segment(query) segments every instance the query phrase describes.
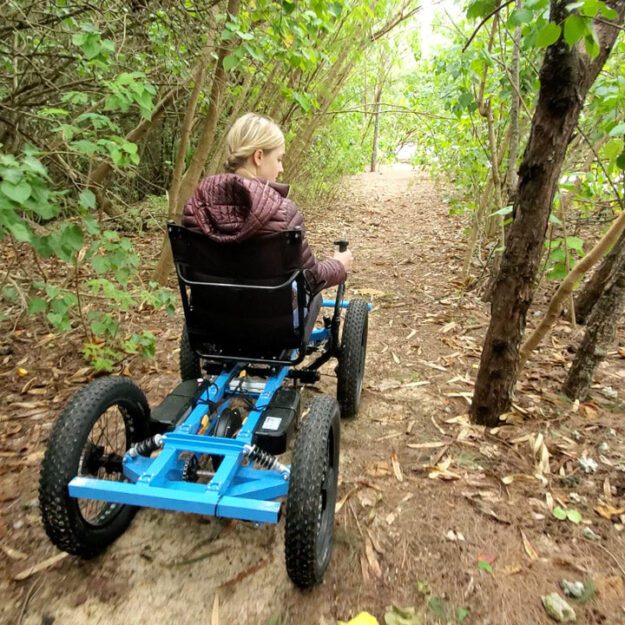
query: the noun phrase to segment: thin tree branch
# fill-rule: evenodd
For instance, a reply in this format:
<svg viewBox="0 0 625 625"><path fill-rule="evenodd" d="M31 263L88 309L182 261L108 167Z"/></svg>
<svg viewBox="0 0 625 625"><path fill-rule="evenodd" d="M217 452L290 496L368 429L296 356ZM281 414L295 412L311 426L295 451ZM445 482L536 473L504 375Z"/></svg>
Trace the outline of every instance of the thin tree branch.
<svg viewBox="0 0 625 625"><path fill-rule="evenodd" d="M503 4L497 7L492 11L480 22L467 41L463 48L461 52L464 53L470 44L484 24L492 17L508 5L512 4L516 0L508 0Z"/></svg>

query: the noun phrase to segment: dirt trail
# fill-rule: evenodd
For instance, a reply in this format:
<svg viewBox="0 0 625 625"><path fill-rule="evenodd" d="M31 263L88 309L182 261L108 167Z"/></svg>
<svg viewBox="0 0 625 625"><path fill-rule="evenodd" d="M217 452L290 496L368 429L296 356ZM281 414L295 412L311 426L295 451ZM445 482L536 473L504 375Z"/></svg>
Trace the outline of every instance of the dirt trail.
<svg viewBox="0 0 625 625"><path fill-rule="evenodd" d="M123 623L127 624L208 623L217 600L220 624L331 625L366 608L384 622L385 605L414 606L423 613L423 623L550 623L540 603L540 595L556 591L560 578L592 578L599 592L587 605L576 605L580 622L622 622L625 591L615 560L625 561L623 541L612 524L591 512L608 470L603 466L592 480L576 472L570 486L555 482L551 491L564 505L567 491L576 490L588 503L576 505L605 539L601 544L613 557L581 538L580 527L554 520L545 506L545 488L530 476L536 471L526 437L557 403L547 385L537 390L528 374L519 413L537 419L523 425L520 415L507 429L485 434L464 420L488 312L484 304L459 290L463 223L452 217L427 176L402 166L352 177L336 209L321 209L308 222L312 246L321 255L339 235L349 239L356 261L347 296L361 295L373 301L363 406L357 419L343 423L339 496L334 555L323 585L305 594L296 590L285 575L282 525L261 527L152 510L140 511L128 532L103 555L88 563L71 558L21 583L8 580L14 573L57 553L44 537L33 503L37 463L24 466L19 482L27 490L3 509L4 543L27 554L25 561L6 556L2 562L0 621L27 625ZM177 324L166 319L159 337L156 366L133 374L154 404L177 380ZM608 408L594 402L593 430L583 430L589 422L552 421L551 432L568 438L576 427L591 445L611 427L610 456L616 465L623 443L623 426ZM612 504L622 503L623 473L613 471L610 478L617 489ZM334 392L334 379L328 366L317 391ZM502 475L525 474L531 482L501 483ZM615 360L603 375L618 375L620 364ZM556 458L565 475L569 468L566 455Z"/></svg>

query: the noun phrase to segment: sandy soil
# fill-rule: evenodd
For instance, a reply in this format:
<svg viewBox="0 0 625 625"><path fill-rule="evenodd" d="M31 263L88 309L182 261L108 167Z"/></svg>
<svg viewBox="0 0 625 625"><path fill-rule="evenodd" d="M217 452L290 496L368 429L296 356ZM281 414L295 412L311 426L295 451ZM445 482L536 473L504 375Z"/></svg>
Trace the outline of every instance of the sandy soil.
<svg viewBox="0 0 625 625"><path fill-rule="evenodd" d="M460 271L465 248L462 218L450 216L441 195L426 175L401 166L352 177L336 206L319 207L307 216L312 244L320 256L339 235L349 239L357 263L348 284L348 296L362 296L373 302L363 406L357 419L343 422L339 495L334 555L323 585L302 594L288 580L284 566L283 525L259 527L155 510L141 510L129 530L103 555L88 563L69 557L19 582L13 578L20 572L57 554L39 524L36 495L39 464L53 418L69 395L89 376L73 353L72 339L50 339L40 330L20 326L4 340L11 347L1 359L0 424L0 622L29 625L204 623L278 625L330 625L367 609L383 623L389 606L414 607L421 623L522 624L551 622L541 604L540 596L559 591L561 579L586 580L587 598L571 602L581 623L625 623L623 511L625 489L624 442L625 352L614 351L600 369L591 401L575 406L559 397L570 342L580 334L563 321L525 370L508 424L491 431L470 425L466 416L489 310L476 293L461 290ZM160 336L155 363L127 362L125 368L156 404L177 381L177 342L181 320L146 314L132 323L153 328ZM552 508L577 509L582 515L581 524L555 519ZM305 392L336 392L331 366L325 367L321 385ZM586 475L577 461L584 453L598 461L598 471ZM25 366L34 382L27 385L14 374L17 366ZM586 526L602 537L597 543L581 537ZM605 397L605 386L615 389L618 397Z"/></svg>

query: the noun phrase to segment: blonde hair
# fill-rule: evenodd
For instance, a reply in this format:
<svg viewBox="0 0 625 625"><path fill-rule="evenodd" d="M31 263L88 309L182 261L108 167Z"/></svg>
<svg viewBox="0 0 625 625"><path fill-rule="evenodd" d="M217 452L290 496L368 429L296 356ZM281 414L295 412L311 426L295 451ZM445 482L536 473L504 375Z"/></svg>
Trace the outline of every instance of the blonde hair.
<svg viewBox="0 0 625 625"><path fill-rule="evenodd" d="M225 168L226 172L232 172L244 165L248 158L258 149L268 152L284 145L284 136L278 125L270 117L254 113L247 113L236 120L228 132L226 139L226 157Z"/></svg>

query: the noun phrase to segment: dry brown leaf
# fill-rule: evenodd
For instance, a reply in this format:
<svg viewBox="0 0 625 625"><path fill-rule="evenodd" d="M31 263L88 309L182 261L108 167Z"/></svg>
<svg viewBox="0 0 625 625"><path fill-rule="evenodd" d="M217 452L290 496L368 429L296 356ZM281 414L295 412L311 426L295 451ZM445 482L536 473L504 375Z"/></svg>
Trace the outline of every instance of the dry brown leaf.
<svg viewBox="0 0 625 625"><path fill-rule="evenodd" d="M338 514L348 499L364 485L358 484L351 489L336 503L335 510L335 514Z"/></svg>
<svg viewBox="0 0 625 625"><path fill-rule="evenodd" d="M523 531L524 530L520 530L520 532L524 548L526 553L531 560L535 560L539 557L537 552Z"/></svg>
<svg viewBox="0 0 625 625"><path fill-rule="evenodd" d="M581 410L583 414L586 418L593 419L597 419L599 416L599 410L594 406L590 404L581 404Z"/></svg>
<svg viewBox="0 0 625 625"><path fill-rule="evenodd" d="M219 595L220 594L216 593L214 599L212 608L211 621L211 625L219 625Z"/></svg>
<svg viewBox="0 0 625 625"><path fill-rule="evenodd" d="M365 540L365 553L370 570L375 577L380 578L382 577L382 573L379 562L374 549L371 539L368 536Z"/></svg>
<svg viewBox="0 0 625 625"><path fill-rule="evenodd" d="M66 553L60 553L45 560L20 572L13 577L14 580L19 581L26 579L39 572L48 569L64 559L70 554Z"/></svg>
<svg viewBox="0 0 625 625"><path fill-rule="evenodd" d="M8 557L14 560L22 560L27 559L28 555L24 553L5 544L1 544L0 547Z"/></svg>
<svg viewBox="0 0 625 625"><path fill-rule="evenodd" d="M395 364L400 364L400 360L398 356L392 351L391 350L391 355Z"/></svg>
<svg viewBox="0 0 625 625"><path fill-rule="evenodd" d="M383 461L381 462L374 463L371 467L367 469L367 474L374 477L379 477L386 476L390 475L390 469L388 463Z"/></svg>
<svg viewBox="0 0 625 625"><path fill-rule="evenodd" d="M517 564L510 564L512 565L508 565L502 569L503 574L510 576L510 575L514 575L520 573L524 570L522 566Z"/></svg>
<svg viewBox="0 0 625 625"><path fill-rule="evenodd" d="M600 516L606 519L611 520L615 516L619 516L625 512L625 508L616 508L610 505L598 504L594 509Z"/></svg>
<svg viewBox="0 0 625 625"><path fill-rule="evenodd" d="M516 481L536 481L537 479L535 476L527 474L511 474L501 478L501 482L506 485L509 485Z"/></svg>
<svg viewBox="0 0 625 625"><path fill-rule="evenodd" d="M612 499L612 493L611 486L609 478L606 477L603 483L603 492L607 502L610 503Z"/></svg>
<svg viewBox="0 0 625 625"><path fill-rule="evenodd" d="M393 469L395 476L399 482L403 482L403 477L400 465L395 451L393 451L391 455L391 461Z"/></svg>
<svg viewBox="0 0 625 625"><path fill-rule="evenodd" d="M430 441L432 442L416 443L410 443L406 446L413 449L433 449L442 447L448 444L448 443L440 441Z"/></svg>
<svg viewBox="0 0 625 625"><path fill-rule="evenodd" d="M370 583L371 579L369 572L369 568L367 562L366 556L363 553L360 558L361 571L363 579L363 581L366 584Z"/></svg>

